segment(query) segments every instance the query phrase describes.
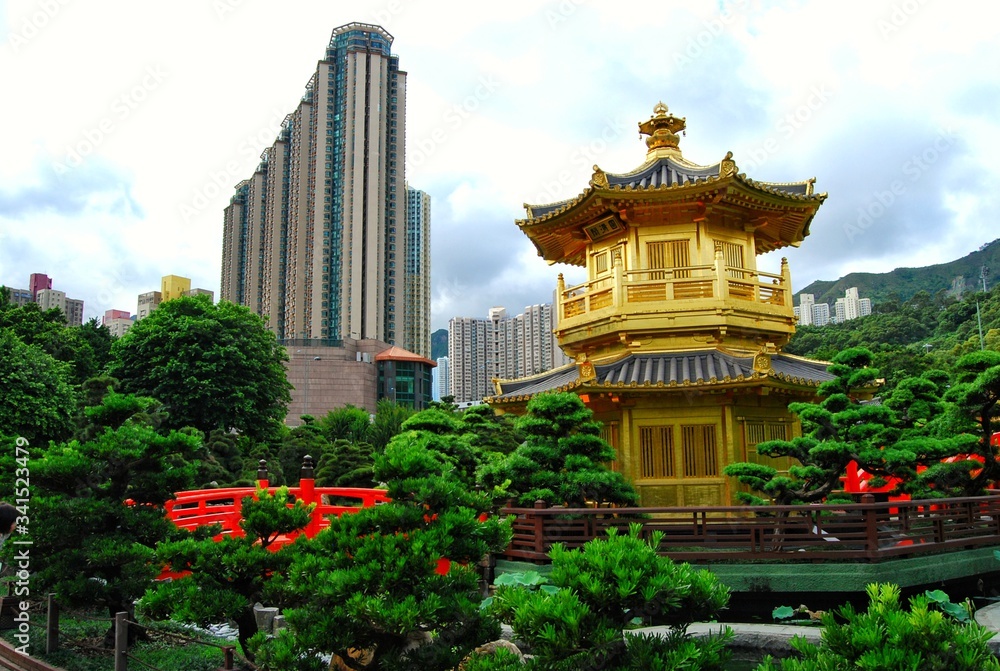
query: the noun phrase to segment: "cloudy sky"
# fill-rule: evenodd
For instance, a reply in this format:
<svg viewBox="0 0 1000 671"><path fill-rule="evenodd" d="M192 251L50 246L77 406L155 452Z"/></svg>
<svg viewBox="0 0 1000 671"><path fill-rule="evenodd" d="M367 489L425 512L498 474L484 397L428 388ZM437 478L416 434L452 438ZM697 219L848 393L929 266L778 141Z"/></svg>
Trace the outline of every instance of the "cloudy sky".
<svg viewBox="0 0 1000 671"><path fill-rule="evenodd" d="M796 289L854 271L880 272L953 260L1000 236L1000 24L992 20L994 3L923 0L671 2L566 0L487 3L445 0L179 0L157 3L111 0L0 0L0 115L5 131L0 159L0 284L26 288L30 272L48 273L57 288L85 301L88 319L114 307L135 312L137 294L158 288L161 275L179 274L216 293L219 286L222 212L237 182L249 176L285 114L294 109L334 27L357 20L386 27L408 78L407 179L432 195L433 328L442 328L452 316L484 316L491 305L505 305L511 313L551 299L558 271L578 280L578 270L546 265L513 222L525 214L522 205L570 198L586 188L594 163L611 172L627 172L642 163L646 149L635 128L661 99L689 124L681 145L686 159L712 165L731 150L741 171L766 182L817 178L817 189L830 193L802 247L761 258L762 269L776 271L782 254L788 256Z"/></svg>

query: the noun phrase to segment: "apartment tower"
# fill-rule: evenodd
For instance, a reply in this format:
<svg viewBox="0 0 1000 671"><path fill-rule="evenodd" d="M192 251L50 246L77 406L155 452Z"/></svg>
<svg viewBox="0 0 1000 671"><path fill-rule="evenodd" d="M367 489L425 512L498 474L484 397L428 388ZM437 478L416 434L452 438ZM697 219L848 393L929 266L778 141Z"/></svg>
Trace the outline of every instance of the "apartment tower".
<svg viewBox="0 0 1000 671"><path fill-rule="evenodd" d="M539 304L526 307L523 313L511 317L503 307L490 308L487 319L455 318L449 321L449 351L448 362L451 393L457 402L476 402L495 393L493 379L507 380L538 374L569 363L569 359L558 346L554 333L556 315L552 304Z"/></svg>
<svg viewBox="0 0 1000 671"><path fill-rule="evenodd" d="M391 52L392 36L379 26L355 22L335 29L296 109L286 116L274 144L264 150L254 174L239 184L224 214L221 298L249 306L264 317L279 339L337 342L345 338L378 340L392 344L404 344L406 318L405 267L402 252L407 249L404 163L406 75Z"/></svg>
<svg viewBox="0 0 1000 671"><path fill-rule="evenodd" d="M405 260L405 313L404 342L403 347L426 358L430 358L431 352L430 308L430 245L431 201L429 194L406 185L406 237ZM390 245L389 256L391 261L396 253Z"/></svg>

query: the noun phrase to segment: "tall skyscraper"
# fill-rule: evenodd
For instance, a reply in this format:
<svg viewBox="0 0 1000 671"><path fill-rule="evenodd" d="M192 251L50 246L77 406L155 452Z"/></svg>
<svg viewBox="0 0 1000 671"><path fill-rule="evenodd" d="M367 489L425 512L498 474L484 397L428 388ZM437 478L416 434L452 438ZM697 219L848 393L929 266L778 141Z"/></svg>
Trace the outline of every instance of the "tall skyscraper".
<svg viewBox="0 0 1000 671"><path fill-rule="evenodd" d="M537 374L568 363L569 359L558 346L553 332L555 327L555 311L552 303L527 306L523 313L510 318L504 307L491 307L487 319L455 318L449 321L449 363L452 394L457 402L477 401L494 393L492 379L512 379Z"/></svg>
<svg viewBox="0 0 1000 671"><path fill-rule="evenodd" d="M431 202L429 194L406 185L407 206L406 213L405 283L405 312L404 347L410 351L429 359L431 352L430 307L431 270L430 259ZM395 253L391 247L389 253L391 259Z"/></svg>
<svg viewBox="0 0 1000 671"><path fill-rule="evenodd" d="M279 338L336 341L345 338L379 340L390 344L404 343L406 318L405 262L395 254L408 249L406 239L404 170L406 73L399 70L398 57L391 54L392 36L379 26L355 22L335 29L297 107L284 120L275 142L264 151L254 175L240 183L224 215L221 298L243 304L267 318L268 324Z"/></svg>

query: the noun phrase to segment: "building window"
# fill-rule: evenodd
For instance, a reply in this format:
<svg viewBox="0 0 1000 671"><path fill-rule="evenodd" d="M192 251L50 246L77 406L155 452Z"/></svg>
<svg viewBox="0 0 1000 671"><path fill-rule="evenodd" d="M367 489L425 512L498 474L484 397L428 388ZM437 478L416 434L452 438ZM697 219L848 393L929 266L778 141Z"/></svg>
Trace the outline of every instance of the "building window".
<svg viewBox="0 0 1000 671"><path fill-rule="evenodd" d="M718 468L716 430L716 424L708 424L706 425L693 425L681 426L682 445L684 472L685 477L705 477L718 475Z"/></svg>
<svg viewBox="0 0 1000 671"><path fill-rule="evenodd" d="M673 425L655 426L640 427L640 466L642 478L667 478L675 476L674 458Z"/></svg>

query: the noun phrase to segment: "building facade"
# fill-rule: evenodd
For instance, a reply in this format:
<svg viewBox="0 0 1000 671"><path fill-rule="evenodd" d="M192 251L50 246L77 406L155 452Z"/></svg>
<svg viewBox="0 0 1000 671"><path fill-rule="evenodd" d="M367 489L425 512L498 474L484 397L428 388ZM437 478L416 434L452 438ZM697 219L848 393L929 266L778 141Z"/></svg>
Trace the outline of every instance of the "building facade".
<svg viewBox="0 0 1000 671"><path fill-rule="evenodd" d="M430 303L431 279L430 241L431 225L431 199L428 193L406 185L406 237L404 279L405 284L404 347L408 350L427 358L431 355ZM390 259L396 253L390 248Z"/></svg>
<svg viewBox="0 0 1000 671"><path fill-rule="evenodd" d="M136 321L140 320L148 316L154 310L158 307L162 300L162 295L160 291L151 291L139 295L137 302Z"/></svg>
<svg viewBox="0 0 1000 671"><path fill-rule="evenodd" d="M555 313L553 304L536 304L525 308L523 313L510 317L504 307L491 307L487 319L455 318L449 321L449 347L450 391L457 403L479 401L492 394L494 380L507 380L541 373L566 364L570 361L557 344L554 333L555 325Z"/></svg>
<svg viewBox="0 0 1000 671"><path fill-rule="evenodd" d="M278 137L263 153L255 174L241 182L224 213L221 299L241 303L266 318L270 329L283 341L316 340L326 342L373 339L392 344L404 342L406 325L406 191L404 182L406 73L399 69L398 57L391 53L392 36L379 26L353 23L335 29L296 109L285 117Z"/></svg>
<svg viewBox="0 0 1000 671"><path fill-rule="evenodd" d="M437 367L434 372L437 379L437 387L435 395L435 400L439 400L452 394L451 390L450 369L450 361L449 357L440 357L436 359Z"/></svg>

